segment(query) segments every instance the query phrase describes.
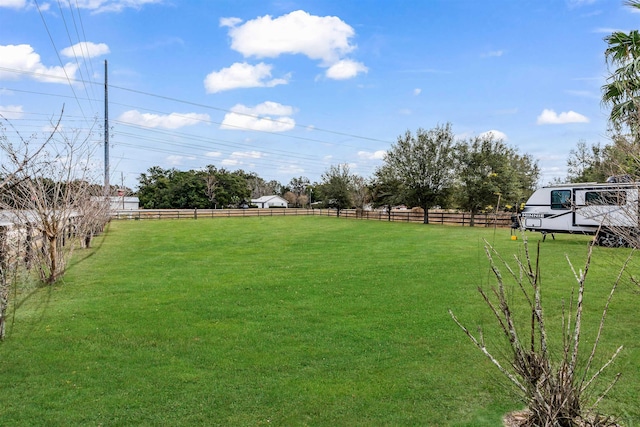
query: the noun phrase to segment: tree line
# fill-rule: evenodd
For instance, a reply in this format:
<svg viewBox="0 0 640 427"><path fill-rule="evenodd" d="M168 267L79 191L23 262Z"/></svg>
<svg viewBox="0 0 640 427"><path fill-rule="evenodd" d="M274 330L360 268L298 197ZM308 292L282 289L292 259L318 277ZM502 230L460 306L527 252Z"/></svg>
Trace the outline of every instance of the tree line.
<svg viewBox="0 0 640 427"><path fill-rule="evenodd" d="M256 174L243 171L229 171L209 165L200 170L183 171L153 167L139 177L138 197L142 208L210 208L249 207L251 199L266 195L278 195L284 197L292 207L308 207L312 205L337 209L354 208L364 209L367 205L390 208L400 204L424 209L424 221L428 223L428 210L435 206L464 209L474 214L498 204L500 200L506 205L516 206L524 201L535 188L539 177L539 166L530 154L522 154L492 134L456 141L450 123L429 130L419 129L414 133L406 131L386 153L383 165L378 168L372 177L367 178L351 173L349 166L345 164L332 165L322 174L320 182L311 183L307 177L295 177L285 186L275 181L265 181Z"/></svg>

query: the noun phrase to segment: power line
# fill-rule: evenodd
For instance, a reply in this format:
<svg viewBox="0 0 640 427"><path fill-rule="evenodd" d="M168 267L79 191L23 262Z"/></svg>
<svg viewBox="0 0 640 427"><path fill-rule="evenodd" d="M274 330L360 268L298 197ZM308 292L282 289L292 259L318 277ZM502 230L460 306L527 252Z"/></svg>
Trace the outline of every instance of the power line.
<svg viewBox="0 0 640 427"><path fill-rule="evenodd" d="M82 21L82 18L80 13L80 9L77 4L77 0L76 1L76 10L78 15L78 19L82 27L82 38L80 35L75 17L71 3L71 0L67 0L68 5L69 9L72 19L75 30L76 36L80 43L79 43L83 60L83 64L88 77L89 78L94 75L93 72L93 64L89 52L86 52L87 45L86 44L87 40ZM91 89L94 100L96 97L93 85L88 85ZM91 72L89 72L88 66L91 66ZM87 87L85 83L85 92ZM88 92L87 97L89 98Z"/></svg>
<svg viewBox="0 0 640 427"><path fill-rule="evenodd" d="M61 68L65 75L70 88L72 91L82 114L86 119L86 116L71 82L66 69L63 63L54 41L45 19L39 4L37 0L33 0L36 6L50 40L60 64ZM40 73L41 75L45 75L44 73Z"/></svg>
<svg viewBox="0 0 640 427"><path fill-rule="evenodd" d="M152 128L137 124L116 119L114 123L118 126L123 126L157 135L156 137L136 134L116 130L114 134L116 141L120 135L133 140L156 142L173 148L148 147L126 142L116 142L114 146L119 146L174 155L181 155L188 158L209 160L213 163L219 164L219 160L202 154L184 150L212 150L219 151L233 158L234 150L251 149L255 150L255 146L234 141L205 137L177 131ZM321 167L326 167L327 163L316 157L302 155L297 151L270 149L260 147L258 152L267 155L254 160L260 163L260 167L267 169L283 171L282 167L288 163L291 167L304 167L307 173L315 173L307 169L315 169ZM248 131L267 134L285 138L366 150L368 147L359 147L339 142L333 142L291 134L263 131L242 127L236 128ZM145 95L170 101L228 113L233 111L208 105L177 99L172 97L154 94L113 85L108 85L108 87ZM6 90L45 96L80 99L76 94L72 96L19 89L1 88ZM175 114L154 109L115 102L109 104L164 115ZM387 141L318 128L311 129L337 135L348 136L358 139L388 143ZM41 76L42 74L28 71L11 69L0 67L1 70L27 75L36 75ZM179 138L195 142L195 144L170 142L170 138ZM195 119L203 123L221 125L223 124L214 120ZM255 118L278 121L249 114L235 113ZM287 159L282 161L268 160L269 156ZM87 81L83 77L82 81L90 85L100 84L93 81ZM241 158L240 161L251 162L252 158ZM95 101L88 93L86 100ZM140 161L142 158L126 160ZM67 116L69 120L75 116ZM216 144L214 146L200 144ZM73 78L68 81L78 81ZM194 118L182 115L192 120ZM56 75L55 78L63 79Z"/></svg>
<svg viewBox="0 0 640 427"><path fill-rule="evenodd" d="M110 86L116 89L118 89L157 98L199 107L224 112L237 114L253 118L257 118L271 121L276 123L287 124L288 123L273 119L250 114L237 112L230 110L189 101L167 96L155 94L143 91L117 86ZM329 130L321 128L313 127L310 125L295 124L295 127L306 129L311 128L318 131L332 134L371 141L388 143L391 141L382 140L375 138L368 137L336 131Z"/></svg>
<svg viewBox="0 0 640 427"><path fill-rule="evenodd" d="M116 89L175 102L221 112L237 114L242 116L269 121L282 124L288 124L287 122L283 122L276 119L245 113L235 111L227 109L180 99L173 97L157 94L110 84L108 88ZM294 127L306 130L310 129L315 131L358 139L389 144L393 142L391 141L326 129L313 126L295 123ZM0 71L13 72L22 74L42 76L44 74L22 70L12 69L4 67L0 67ZM237 128L248 131L275 134L275 132L263 131L249 128L239 127ZM159 112L143 107L136 107L124 104L119 104L112 102L110 104L127 106L133 108L139 108L150 111ZM97 85L101 85L102 83L91 81L86 83ZM51 76L52 79L62 79L62 77L56 76ZM308 140L319 142L327 142L319 140L310 139ZM70 81L82 81L75 79L70 79ZM286 136L288 135L279 133L277 134ZM217 122L211 122L217 124L222 124Z"/></svg>
<svg viewBox="0 0 640 427"><path fill-rule="evenodd" d="M73 55L79 71L84 90L89 99L89 95L86 83L84 83L85 80L80 62L74 46L75 45L72 39L62 7L60 0L57 0L58 7L59 9L64 26L70 45ZM84 63L84 56L82 51L81 53ZM78 44L82 47L82 42ZM71 16L73 17L73 12ZM77 34L77 27L76 32Z"/></svg>

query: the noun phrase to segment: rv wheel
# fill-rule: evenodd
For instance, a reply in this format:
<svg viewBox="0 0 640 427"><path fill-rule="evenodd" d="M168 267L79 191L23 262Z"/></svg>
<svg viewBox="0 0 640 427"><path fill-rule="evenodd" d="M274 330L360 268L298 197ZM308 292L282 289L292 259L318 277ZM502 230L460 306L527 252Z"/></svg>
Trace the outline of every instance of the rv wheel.
<svg viewBox="0 0 640 427"><path fill-rule="evenodd" d="M596 240L599 246L608 247L617 247L622 246L620 238L609 232L605 232L601 231L598 235Z"/></svg>

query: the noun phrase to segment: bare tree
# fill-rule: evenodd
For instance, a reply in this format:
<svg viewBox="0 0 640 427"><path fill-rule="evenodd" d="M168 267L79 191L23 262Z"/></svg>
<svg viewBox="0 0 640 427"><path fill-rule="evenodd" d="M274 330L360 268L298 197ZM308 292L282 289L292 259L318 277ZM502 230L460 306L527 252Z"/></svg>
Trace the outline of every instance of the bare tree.
<svg viewBox="0 0 640 427"><path fill-rule="evenodd" d="M82 232L86 244L87 233L92 234L101 227L95 222L106 222L104 203L91 199L91 171L97 169L92 162L92 157L94 145L91 141L92 132L79 130L63 131L59 122L52 124L52 129L46 139L46 147L28 162L23 162L24 156L16 156L20 151L13 145L6 141L3 154L7 158L5 167L13 171L13 181L6 189L0 202L0 208L11 212L16 226L27 227L33 235L28 236L35 247L30 250L32 265L36 267L42 281L49 284L53 283L64 273L67 261L77 243L76 236ZM19 138L21 143L26 143L23 139Z"/></svg>
<svg viewBox="0 0 640 427"><path fill-rule="evenodd" d="M7 189L20 184L24 176L23 171L29 167L33 168L37 158L54 136L50 135L45 140L39 143L35 138L28 140L21 138L18 144L12 144L7 135L6 128L0 125L0 156L2 160L0 164L0 209L2 205L2 201L6 199L6 193ZM9 304L9 298L12 287L16 285L19 276L20 258L20 251L18 247L21 233L12 226L13 215L4 211L0 217L2 224L0 228L0 341L5 338L6 322L6 315ZM12 128L10 123L0 113L0 119L2 119Z"/></svg>
<svg viewBox="0 0 640 427"><path fill-rule="evenodd" d="M206 195L211 205L215 208L217 203L216 197L218 188L218 179L216 175L217 169L212 165L208 165L205 171L204 178L205 183L206 187Z"/></svg>
<svg viewBox="0 0 640 427"><path fill-rule="evenodd" d="M297 207L298 199L295 193L288 191L283 196L283 197L291 207Z"/></svg>
<svg viewBox="0 0 640 427"><path fill-rule="evenodd" d="M105 198L103 190L95 186L91 186L86 194L90 197L88 198L85 197L83 202L78 204L78 213L79 215L75 230L77 237L79 238L81 247L86 248L91 247L92 240L95 236L103 231L105 226L110 220L110 203L108 198Z"/></svg>
<svg viewBox="0 0 640 427"><path fill-rule="evenodd" d="M619 379L619 373L595 401L589 402L585 392L621 352L621 345L600 368L594 368L595 355L600 341L609 304L630 259L625 262L605 304L596 337L585 363L578 362L583 315L584 294L587 275L591 262L592 248L590 244L584 268L577 272L567 257L577 285L577 300L572 296L567 311L563 305L562 322L562 349L558 352L553 350L542 305L540 276L539 245L535 261L531 256L525 239L523 259L516 257L516 268L512 268L485 240L485 250L498 284L487 293L479 287L479 292L493 314L508 344L509 349L504 358L488 350L485 344L482 330L475 336L449 311L454 321L491 362L510 380L527 406L527 410L518 414L519 421L508 425L553 427L574 426L608 427L616 425L610 417L604 417L595 413L596 406ZM525 316L520 316L516 310L521 300L529 308ZM512 292L507 286L510 281L519 293ZM501 264L507 272L504 276L497 264ZM523 297L519 302L513 299L518 294ZM523 325L517 320L527 319ZM559 353L559 360L554 360Z"/></svg>
<svg viewBox="0 0 640 427"><path fill-rule="evenodd" d="M356 209L363 210L366 204L370 202L371 198L370 192L367 180L361 176L353 174L351 178L351 190L353 203Z"/></svg>

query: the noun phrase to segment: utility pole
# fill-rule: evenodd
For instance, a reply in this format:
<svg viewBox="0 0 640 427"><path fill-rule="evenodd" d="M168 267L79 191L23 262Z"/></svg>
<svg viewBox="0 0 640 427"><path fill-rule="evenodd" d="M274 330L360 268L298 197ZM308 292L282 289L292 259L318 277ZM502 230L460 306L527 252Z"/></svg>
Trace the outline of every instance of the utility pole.
<svg viewBox="0 0 640 427"><path fill-rule="evenodd" d="M110 196L110 188L109 177L110 173L109 166L109 131L108 108L108 77L107 60L105 60L104 67L104 166L105 170L104 181L104 192L106 197Z"/></svg>
<svg viewBox="0 0 640 427"><path fill-rule="evenodd" d="M121 172L121 184L122 200L122 208L124 211L125 207L125 196L124 181L123 172Z"/></svg>

